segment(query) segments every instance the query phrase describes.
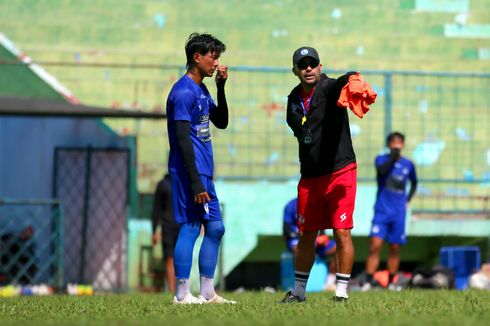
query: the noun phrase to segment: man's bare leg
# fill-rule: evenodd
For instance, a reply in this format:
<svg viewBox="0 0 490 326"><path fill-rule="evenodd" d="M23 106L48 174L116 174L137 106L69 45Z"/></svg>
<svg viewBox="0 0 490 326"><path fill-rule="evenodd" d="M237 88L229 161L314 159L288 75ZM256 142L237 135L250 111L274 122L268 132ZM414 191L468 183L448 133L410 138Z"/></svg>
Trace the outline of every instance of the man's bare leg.
<svg viewBox="0 0 490 326"><path fill-rule="evenodd" d="M172 257L166 257L165 260L165 274L168 286L168 291L172 293L175 293L176 288L174 287L176 286L175 281L174 259L173 257Z"/></svg>
<svg viewBox="0 0 490 326"><path fill-rule="evenodd" d="M351 233L351 229L338 229L334 231L334 237L337 245L336 256L335 254L337 283L336 290L336 298L347 298L347 287L349 282L353 264L355 251L352 241Z"/></svg>
<svg viewBox="0 0 490 326"><path fill-rule="evenodd" d="M399 268L400 260L400 245L398 244L390 244L389 247L389 253L387 261L387 267L389 274L389 284L393 283L394 278L398 272Z"/></svg>
<svg viewBox="0 0 490 326"><path fill-rule="evenodd" d="M370 237L370 249L369 254L367 258L366 265L366 273L368 286L367 290L370 288L373 282L373 275L377 270L379 266L380 258L380 254L382 249L383 243L383 239L378 237Z"/></svg>
<svg viewBox="0 0 490 326"><path fill-rule="evenodd" d="M299 240L296 252L295 261L295 281L294 288L292 294L299 297L300 299L304 299L307 280L315 259L315 242L318 231L306 231L299 233Z"/></svg>

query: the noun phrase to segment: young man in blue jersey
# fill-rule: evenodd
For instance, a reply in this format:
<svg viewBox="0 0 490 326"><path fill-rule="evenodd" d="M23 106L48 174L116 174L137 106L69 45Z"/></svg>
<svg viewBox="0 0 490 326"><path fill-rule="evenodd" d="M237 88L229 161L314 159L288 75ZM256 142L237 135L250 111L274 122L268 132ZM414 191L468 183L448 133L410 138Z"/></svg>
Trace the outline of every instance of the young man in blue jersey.
<svg viewBox="0 0 490 326"><path fill-rule="evenodd" d="M218 59L227 47L213 35L194 33L189 36L185 46L187 61L187 72L173 87L167 99L167 114L168 134L170 147L169 170L171 178L175 221L182 225L175 248L174 259L176 282L176 293L173 303L180 304L226 303L236 303L216 295L214 287L214 276L221 239L225 231L213 181L214 167L209 120L219 129L225 129L228 124L228 110L224 88L228 75L227 66L220 65ZM196 298L190 291L189 281L194 244L202 229L204 229L204 237L199 255L200 295ZM202 81L206 77L211 77L216 73L215 81L217 88L217 106Z"/></svg>
<svg viewBox="0 0 490 326"><path fill-rule="evenodd" d="M379 266L380 254L385 239L389 245L389 253L387 261L387 267L389 274L389 289L394 290L399 290L395 283L395 277L398 272L400 261L400 246L406 244L405 226L406 210L408 204L416 192L417 182L416 172L414 164L408 159L400 154L404 147L405 136L398 132L393 132L387 136L386 144L390 151L389 154L380 155L376 157L375 162L378 188L376 201L374 209L375 210L370 237L370 252L366 264L367 281L363 286L363 290L368 290L374 285L373 276ZM406 186L410 180L410 189L407 196L406 191Z"/></svg>

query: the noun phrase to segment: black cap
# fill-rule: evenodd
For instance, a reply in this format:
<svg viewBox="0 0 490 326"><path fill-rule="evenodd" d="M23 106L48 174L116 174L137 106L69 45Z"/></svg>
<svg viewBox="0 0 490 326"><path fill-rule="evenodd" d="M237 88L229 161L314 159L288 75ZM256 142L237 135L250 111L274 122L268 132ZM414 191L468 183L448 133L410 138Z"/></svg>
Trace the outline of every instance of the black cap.
<svg viewBox="0 0 490 326"><path fill-rule="evenodd" d="M303 46L305 47L301 47L294 52L292 60L293 60L293 66L294 66L302 59L306 57L310 57L316 60L320 61L319 55L315 49L311 47Z"/></svg>

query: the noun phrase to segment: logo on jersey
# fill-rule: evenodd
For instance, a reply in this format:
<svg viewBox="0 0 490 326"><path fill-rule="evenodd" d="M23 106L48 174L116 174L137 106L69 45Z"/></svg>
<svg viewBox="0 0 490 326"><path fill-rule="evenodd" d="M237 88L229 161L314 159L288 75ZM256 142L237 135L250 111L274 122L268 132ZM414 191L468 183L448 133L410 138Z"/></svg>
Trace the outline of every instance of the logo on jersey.
<svg viewBox="0 0 490 326"><path fill-rule="evenodd" d="M209 207L208 203L204 203L203 205L204 207L204 211L205 209L206 214L209 214Z"/></svg>
<svg viewBox="0 0 490 326"><path fill-rule="evenodd" d="M209 126L209 114L205 114L207 115L201 115L199 118L199 123L196 127L197 133L197 137L203 142L207 142L211 141L211 138Z"/></svg>
<svg viewBox="0 0 490 326"><path fill-rule="evenodd" d="M207 142L211 141L210 134L210 132L208 124L197 125L197 135L199 139L203 142Z"/></svg>
<svg viewBox="0 0 490 326"><path fill-rule="evenodd" d="M378 234L380 230L378 225L373 225L372 229L372 233L374 234Z"/></svg>
<svg viewBox="0 0 490 326"><path fill-rule="evenodd" d="M201 94L200 98L198 101L198 106L199 112L204 110L205 112L208 111L208 110L210 106L210 101L209 97L208 97L203 94Z"/></svg>
<svg viewBox="0 0 490 326"><path fill-rule="evenodd" d="M298 214L298 223L300 224L304 224L305 220L303 216L300 214Z"/></svg>
<svg viewBox="0 0 490 326"><path fill-rule="evenodd" d="M209 122L209 114L205 114L207 115L203 115L199 117L200 124L201 123L205 123Z"/></svg>
<svg viewBox="0 0 490 326"><path fill-rule="evenodd" d="M346 217L346 212L344 212L340 217L340 221L343 222L346 220L347 216Z"/></svg>

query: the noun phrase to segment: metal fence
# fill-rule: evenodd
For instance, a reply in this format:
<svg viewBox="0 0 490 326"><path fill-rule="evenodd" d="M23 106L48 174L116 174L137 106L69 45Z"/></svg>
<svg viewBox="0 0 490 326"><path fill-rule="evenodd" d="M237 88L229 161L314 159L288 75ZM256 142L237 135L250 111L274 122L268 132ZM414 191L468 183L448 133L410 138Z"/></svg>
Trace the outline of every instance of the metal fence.
<svg viewBox="0 0 490 326"><path fill-rule="evenodd" d="M63 250L62 246L63 240L63 217L59 200L26 200L0 199L0 285L10 284L25 285L42 283L60 288L63 284Z"/></svg>
<svg viewBox="0 0 490 326"><path fill-rule="evenodd" d="M127 233L130 151L126 149L87 148L56 148L54 155L53 195L57 200L34 200L0 199L0 285L9 284L45 284L60 288L69 283L92 284L96 290L124 291L127 287Z"/></svg>
<svg viewBox="0 0 490 326"><path fill-rule="evenodd" d="M378 94L377 102L362 120L351 114L351 131L358 162L358 174L360 182L373 182L375 178L374 157L383 151L386 134L394 129L407 135L405 155L414 160L420 180L419 195L414 203L416 209L441 211L458 210L487 210L490 176L490 73L474 73L402 71L361 71ZM233 180L286 180L298 177L299 166L296 141L285 121L286 97L298 81L289 68L249 67L230 67L230 77L227 83L227 96L230 109L230 123L227 131L212 129L217 177ZM183 66L155 65L41 63L88 104L117 107L132 107L143 110L164 110L166 97L174 83L185 71ZM144 192L150 192L165 170L168 145L165 126L162 122L133 120L129 121L107 120L108 124L121 134L134 134L138 136L138 188ZM346 71L326 69L329 75L336 77ZM214 82L210 78L206 83L212 94L215 94Z"/></svg>
<svg viewBox="0 0 490 326"><path fill-rule="evenodd" d="M103 149L87 147L88 148L57 148L55 152L54 195L63 203L64 211L63 229L64 235L63 255L64 259L64 283L71 283L92 284L96 289L117 291L126 289L127 281L127 219L129 179L129 150L119 149Z"/></svg>
<svg viewBox="0 0 490 326"><path fill-rule="evenodd" d="M424 167L420 172L422 179L488 181L490 177L486 152L490 146L489 124L490 74L405 71L361 71L378 93L377 103L363 120L351 116L352 133L360 164L359 177L371 180L375 177L371 159L384 148L384 137L390 130L399 130L407 134L407 153ZM230 123L227 131L213 131L218 176L240 178L288 178L297 175L297 150L295 142L285 122L285 110L286 98L290 91L297 83L289 68L251 67L230 67L230 78L227 84L227 95L230 108ZM57 63L48 65L48 69L57 76L83 100L92 104L116 107L132 107L144 110L164 110L166 97L173 84L186 71L180 66L105 64L90 65ZM138 121L107 121L122 133L133 133L139 136L139 149L144 152L140 160L148 170L152 164L161 165L167 147L161 123ZM327 69L329 75L336 77L346 71ZM210 78L205 82L213 95L215 92L214 83ZM147 153L157 143L163 146L158 153ZM431 155L427 152L435 152L441 155Z"/></svg>

